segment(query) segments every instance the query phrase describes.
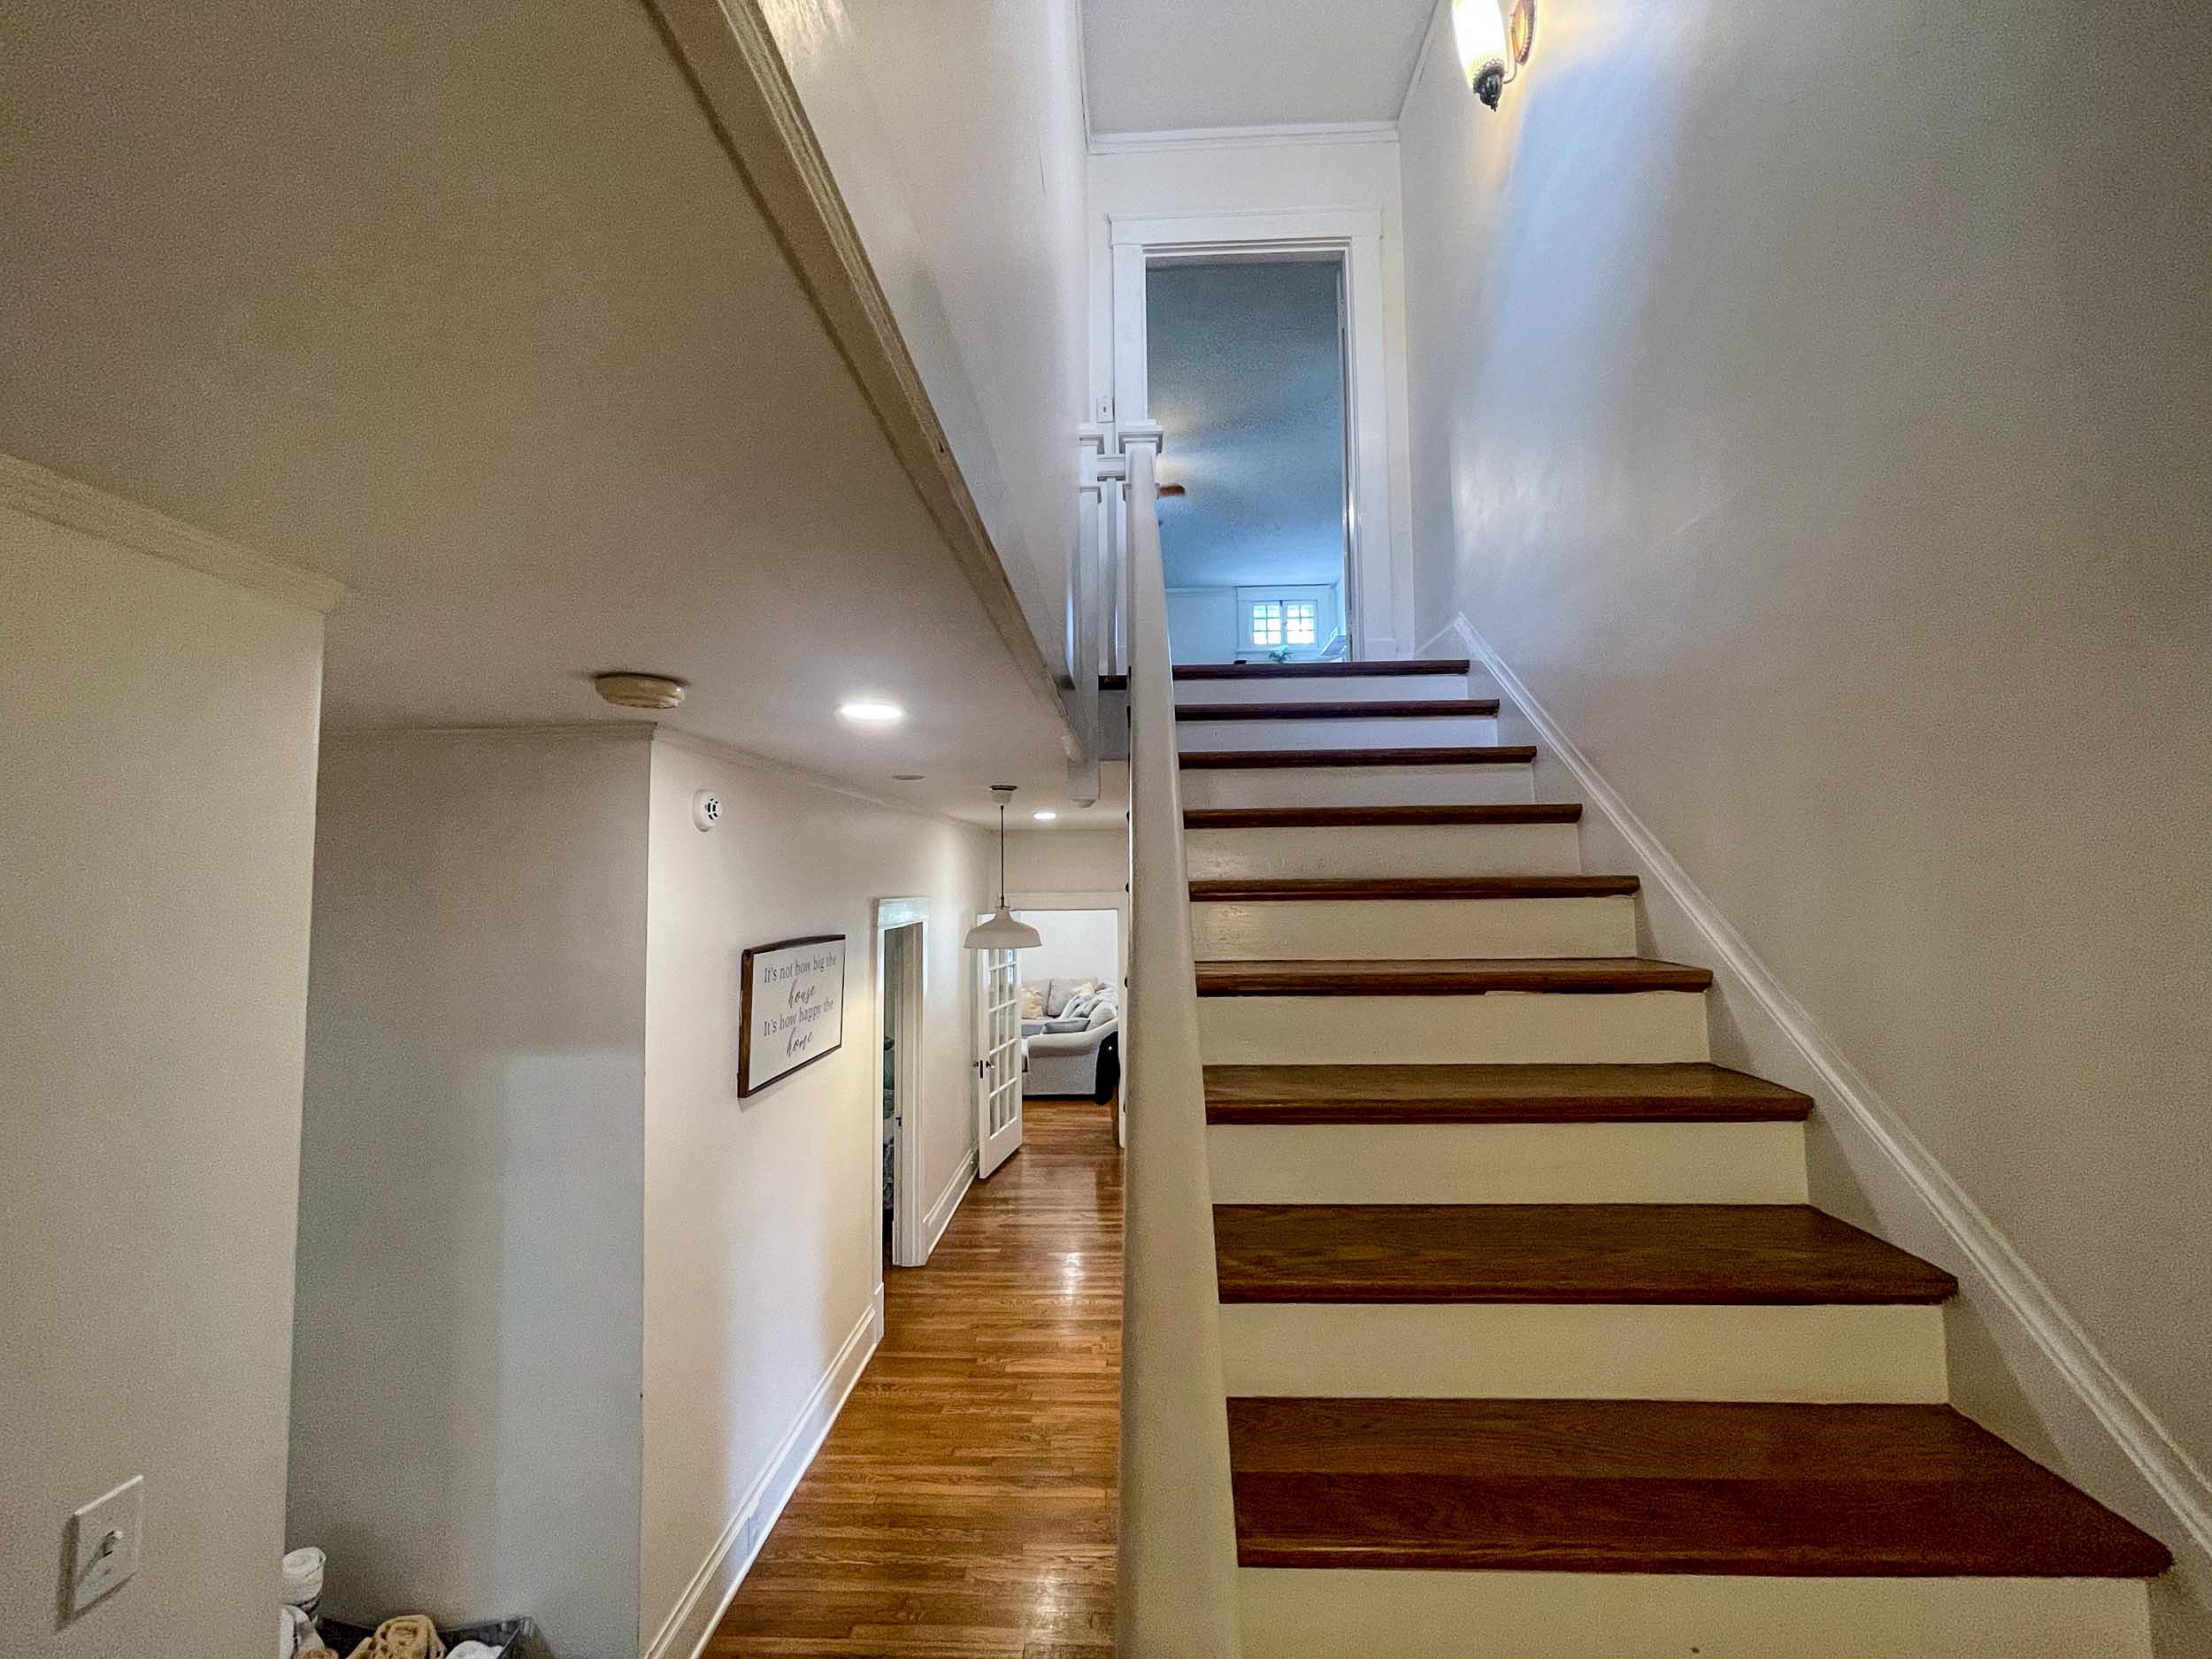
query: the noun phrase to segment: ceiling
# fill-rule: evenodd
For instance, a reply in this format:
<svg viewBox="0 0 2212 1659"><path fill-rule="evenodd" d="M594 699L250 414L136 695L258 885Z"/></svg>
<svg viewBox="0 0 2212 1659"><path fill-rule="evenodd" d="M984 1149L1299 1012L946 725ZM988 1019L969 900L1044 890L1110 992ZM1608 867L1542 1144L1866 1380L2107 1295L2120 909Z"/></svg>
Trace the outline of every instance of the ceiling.
<svg viewBox="0 0 2212 1659"><path fill-rule="evenodd" d="M588 676L618 667L674 674L693 687L673 725L887 795L985 820L989 781L1023 783L1025 806L1066 805L1058 726L992 626L641 7L403 0L364 9L180 0L157 7L33 4L11 15L0 99L0 449L349 585L328 629L324 713L332 727L613 720ZM911 717L892 732L856 731L833 711L856 695L895 699Z"/></svg>
<svg viewBox="0 0 2212 1659"><path fill-rule="evenodd" d="M1396 120L1436 0L1083 0L1087 95L1093 134L1269 125Z"/></svg>
<svg viewBox="0 0 2212 1659"><path fill-rule="evenodd" d="M1279 261L1164 264L1147 273L1149 410L1164 428L1162 479L1186 486L1187 495L1161 503L1163 557L1170 588L1335 582L1342 576L1345 547L1344 392L1339 311L1339 261Z"/></svg>

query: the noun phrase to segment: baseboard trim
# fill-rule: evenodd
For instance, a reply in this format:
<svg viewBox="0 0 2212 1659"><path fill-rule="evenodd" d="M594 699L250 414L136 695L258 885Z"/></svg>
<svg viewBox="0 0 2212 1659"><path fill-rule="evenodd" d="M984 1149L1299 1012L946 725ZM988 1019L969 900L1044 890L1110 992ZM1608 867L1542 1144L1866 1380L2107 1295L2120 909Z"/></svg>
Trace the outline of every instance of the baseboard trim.
<svg viewBox="0 0 2212 1659"><path fill-rule="evenodd" d="M2212 1562L2212 1481L2119 1374L2010 1240L1910 1130L1771 972L1489 642L1460 614L1423 649L1455 635L1528 719L1542 745L1558 759L1645 868L1638 872L1660 886L1701 935L1724 982L1740 986L1795 1048L1819 1083L1815 1092L1840 1109L1865 1141L1881 1153L1978 1278L1990 1287L2003 1314L2028 1336L2050 1368L2129 1462L2198 1555Z"/></svg>
<svg viewBox="0 0 2212 1659"><path fill-rule="evenodd" d="M771 1458L645 1651L643 1659L696 1659L729 1606L782 1510L818 1450L883 1336L883 1302L879 1285L867 1309L782 1438Z"/></svg>
<svg viewBox="0 0 2212 1659"><path fill-rule="evenodd" d="M977 1157L972 1150L967 1154L949 1181L926 1213L923 1221L923 1240L922 1264L926 1263L976 1179Z"/></svg>

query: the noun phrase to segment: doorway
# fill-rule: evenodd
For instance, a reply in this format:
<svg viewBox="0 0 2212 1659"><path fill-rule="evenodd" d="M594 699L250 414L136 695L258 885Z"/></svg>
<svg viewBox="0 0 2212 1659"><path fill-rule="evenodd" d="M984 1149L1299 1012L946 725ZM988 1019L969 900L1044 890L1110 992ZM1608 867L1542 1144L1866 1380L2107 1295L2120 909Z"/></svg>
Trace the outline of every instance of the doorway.
<svg viewBox="0 0 2212 1659"><path fill-rule="evenodd" d="M1340 659L1351 654L1346 594L1351 529L1343 257L1325 250L1163 259L1148 265L1146 310L1149 413L1164 430L1159 511L1171 648L1179 663L1307 662Z"/></svg>
<svg viewBox="0 0 2212 1659"><path fill-rule="evenodd" d="M926 1255L921 1236L924 1200L915 1198L919 1168L916 1135L924 1067L923 1037L926 988L927 901L920 899L890 899L878 902L875 933L876 1042L879 1056L878 1114L879 1143L873 1172L879 1190L878 1250L885 1265L919 1265Z"/></svg>
<svg viewBox="0 0 2212 1659"><path fill-rule="evenodd" d="M1409 487L1402 453L1393 458L1391 411L1402 406L1402 386L1394 392L1386 342L1380 213L1370 209L1319 208L1282 211L1221 211L1111 217L1111 393L1102 412L1124 429L1164 420L1151 388L1153 336L1148 318L1155 288L1164 296L1191 265L1255 268L1276 262L1294 267L1292 274L1242 280L1305 281L1334 291L1341 479L1335 631L1329 629L1319 595L1271 590L1328 584L1286 583L1275 573L1234 586L1256 589L1210 606L1212 634L1191 641L1194 604L1186 601L1182 638L1171 619L1171 646L1181 661L1229 649L1215 660L1263 659L1312 626L1315 655L1325 653L1340 630L1344 657L1374 660L1402 656L1413 635ZM1197 514L1210 499L1226 513L1237 507L1225 483L1199 468L1202 450L1167 429L1159 476L1186 491L1162 503L1164 549L1177 538L1176 516ZM1309 358L1309 371L1325 369L1326 358ZM1257 637L1281 643L1252 647L1256 622Z"/></svg>

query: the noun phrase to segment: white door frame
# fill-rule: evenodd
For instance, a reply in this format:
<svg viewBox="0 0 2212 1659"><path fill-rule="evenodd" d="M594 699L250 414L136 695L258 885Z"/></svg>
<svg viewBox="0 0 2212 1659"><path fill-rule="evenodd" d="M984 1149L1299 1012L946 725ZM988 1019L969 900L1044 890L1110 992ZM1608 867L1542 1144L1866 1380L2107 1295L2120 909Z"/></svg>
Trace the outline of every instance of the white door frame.
<svg viewBox="0 0 2212 1659"><path fill-rule="evenodd" d="M895 1089L901 1107L894 1141L892 1261L897 1266L918 1266L926 1262L928 1243L923 1233L925 1201L917 1196L921 1176L918 1125L924 1073L922 1059L928 984L929 901L922 896L877 900L872 946L873 1034L870 1068L872 1148L879 1145L881 1100L881 1054L888 1032L885 976L887 965L887 933L902 927L916 926L918 935L907 958ZM870 1157L870 1260L880 1260L880 1150Z"/></svg>
<svg viewBox="0 0 2212 1659"><path fill-rule="evenodd" d="M1346 411L1350 509L1344 610L1352 625L1354 655L1369 660L1402 655L1401 610L1410 610L1410 526L1394 521L1386 335L1379 211L1369 208L1323 208L1294 211L1241 210L1160 215L1111 215L1113 406L1118 425L1150 420L1145 275L1148 264L1166 260L1271 252L1333 254L1343 259L1348 317Z"/></svg>

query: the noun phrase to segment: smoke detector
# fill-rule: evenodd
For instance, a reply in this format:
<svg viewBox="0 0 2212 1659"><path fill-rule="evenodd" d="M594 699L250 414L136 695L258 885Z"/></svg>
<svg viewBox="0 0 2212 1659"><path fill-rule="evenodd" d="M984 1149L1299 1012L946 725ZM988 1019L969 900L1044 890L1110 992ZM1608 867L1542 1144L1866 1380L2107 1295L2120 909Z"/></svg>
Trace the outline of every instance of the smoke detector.
<svg viewBox="0 0 2212 1659"><path fill-rule="evenodd" d="M597 674L592 678L596 691L608 703L625 708L662 710L675 709L683 702L687 688L684 681L671 677L649 673L623 672Z"/></svg>

